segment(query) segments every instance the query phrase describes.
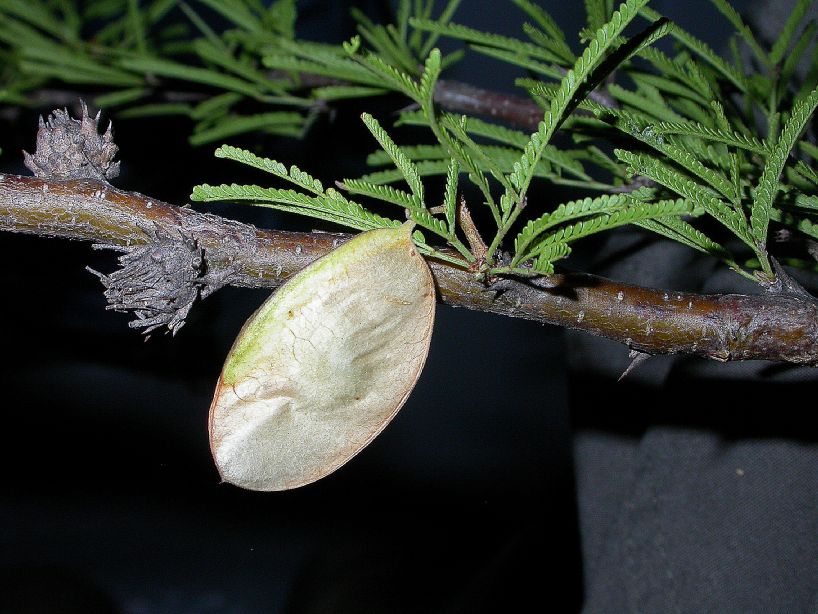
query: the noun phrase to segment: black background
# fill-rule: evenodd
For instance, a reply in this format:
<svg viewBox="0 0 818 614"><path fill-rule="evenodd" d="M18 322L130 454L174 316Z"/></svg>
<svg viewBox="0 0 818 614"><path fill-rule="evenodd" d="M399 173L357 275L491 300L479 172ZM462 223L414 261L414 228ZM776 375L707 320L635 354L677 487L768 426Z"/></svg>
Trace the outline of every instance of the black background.
<svg viewBox="0 0 818 614"><path fill-rule="evenodd" d="M814 375L760 364L716 366L699 361L659 358L625 382L614 382L628 361L625 350L614 344L528 322L439 307L429 360L413 395L388 429L344 468L314 485L286 493L251 493L220 484L208 451L206 415L217 376L235 333L268 292L227 288L195 306L187 324L175 338L156 333L147 341L126 326L127 316L106 311L98 280L83 269L112 270L113 256L79 244L6 234L0 238L5 287L0 312L7 359L0 380L4 394L0 463L5 470L0 505L0 612L234 613L579 611L598 612L805 612L818 605L816 434L807 427ZM118 121L115 126L124 171L116 185L176 203L184 203L193 184L264 179L212 158L212 147L189 150L185 120ZM590 245L571 263L622 279L678 290L743 288L740 283L684 251L625 232ZM321 120L307 141L247 139L239 143L306 169L326 181L362 173L361 159L376 146L357 119L360 107L340 104L333 118ZM345 2L302 2L301 36L339 42L353 33ZM722 47L727 26L706 1L650 3L716 47ZM456 21L514 36L523 17L513 6L485 0L465 0ZM18 150L34 146L36 112L4 127L2 163L5 171L23 173ZM458 67L452 77L511 92L513 76L498 63L478 56ZM270 227L309 228L309 223L263 211L213 205L210 210ZM542 2L570 34L582 26L582 3ZM404 101L376 100L367 109L386 120ZM372 18L385 20L389 3L357 2ZM543 190L539 198L562 198Z"/></svg>

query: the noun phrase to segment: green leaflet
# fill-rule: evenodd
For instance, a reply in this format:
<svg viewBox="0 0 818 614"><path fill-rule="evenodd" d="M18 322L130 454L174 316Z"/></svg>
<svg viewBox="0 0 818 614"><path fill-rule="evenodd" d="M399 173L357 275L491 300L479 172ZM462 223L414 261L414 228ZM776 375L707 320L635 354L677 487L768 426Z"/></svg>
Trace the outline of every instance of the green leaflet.
<svg viewBox="0 0 818 614"><path fill-rule="evenodd" d="M481 146L476 143L467 132L465 128L465 118L461 118L461 121L456 121L450 116L446 116L440 123L445 129L457 139L459 145L481 169L484 169L505 188L507 194L514 194L513 189L504 173L498 167L502 166L501 157L509 151L501 148ZM504 215L507 211L510 201L501 199L501 210ZM518 152L512 152L512 156L516 158Z"/></svg>
<svg viewBox="0 0 818 614"><path fill-rule="evenodd" d="M554 245L570 243L588 236L620 226L645 220L689 213L692 209L692 205L683 199L668 201L661 201L653 203L640 203L618 209L610 213L601 213L591 216L584 220L563 226L547 234L522 258L520 262L533 258L542 258L552 250ZM554 258L548 258L552 263Z"/></svg>
<svg viewBox="0 0 818 614"><path fill-rule="evenodd" d="M679 27L674 27L671 32L671 35L699 56L716 70L742 92L747 92L747 85L744 75L718 55L705 43ZM662 18L660 14L650 8L642 7L640 11L643 16L652 21L656 21Z"/></svg>
<svg viewBox="0 0 818 614"><path fill-rule="evenodd" d="M159 58L143 57L124 58L119 64L124 68L130 71L138 73L151 74L209 85L214 87L247 95L253 97L262 97L262 92L258 85L242 79L207 69L193 67L172 61Z"/></svg>
<svg viewBox="0 0 818 614"><path fill-rule="evenodd" d="M792 110L792 114L784 126L777 142L771 150L755 191L755 197L751 212L751 225L754 238L759 245L766 245L767 231L774 198L779 189L778 182L790 152L795 146L804 128L818 105L818 87L804 99L797 101Z"/></svg>
<svg viewBox="0 0 818 614"><path fill-rule="evenodd" d="M609 17L608 12L608 3L604 0L584 0L588 28L592 31L596 31L600 28L607 22Z"/></svg>
<svg viewBox="0 0 818 614"><path fill-rule="evenodd" d="M610 94L618 101L627 106L631 112L641 114L647 121L653 121L678 122L684 120L678 113L674 112L662 98L661 96L656 96L651 98L641 93L628 90L620 86L613 84L608 89ZM647 91L649 88L643 83L640 89L643 92Z"/></svg>
<svg viewBox="0 0 818 614"><path fill-rule="evenodd" d="M591 179L584 171L580 161L564 152L555 148L550 148L546 150L535 174L535 177L554 178L561 174L569 174L581 180L587 180ZM415 163L421 176L445 172L445 165L426 165L422 171L419 163L426 161L446 161L449 157L449 153L446 148L436 145L421 145L402 147L402 151ZM507 173L513 170L513 164L519 159L519 149L489 145L479 145L484 154L484 160L488 160L492 167ZM391 163L391 158L384 152L378 151L368 156L367 163L373 166L380 166ZM389 182L400 180L403 175L389 172L381 177L390 177Z"/></svg>
<svg viewBox="0 0 818 614"><path fill-rule="evenodd" d="M792 9L780 34L775 40L770 53L770 60L773 64L777 64L781 62L788 50L790 43L800 26L802 26L805 15L810 6L813 4L814 0L797 0L795 5Z"/></svg>
<svg viewBox="0 0 818 614"><path fill-rule="evenodd" d="M497 141L511 145L518 149L523 149L527 144L529 137L525 133L470 117L465 123L465 130L472 135L490 138ZM581 163L568 152L552 145L546 145L540 157L556 167L581 179L590 179Z"/></svg>
<svg viewBox="0 0 818 614"><path fill-rule="evenodd" d="M400 29L390 24L385 26L373 23L354 7L351 14L359 21L358 31L362 38L367 41L376 53L390 64L410 74L417 72L417 62L405 38L405 21L402 17L398 18L404 23Z"/></svg>
<svg viewBox="0 0 818 614"><path fill-rule="evenodd" d="M648 177L683 197L702 206L706 212L724 225L739 238L754 249L756 248L745 218L741 212L735 210L729 205L716 196L715 192L700 185L688 177L682 174L657 158L644 154L637 154L622 150L615 150L616 156L630 167L633 172Z"/></svg>
<svg viewBox="0 0 818 614"><path fill-rule="evenodd" d="M639 57L647 60L660 73L663 78L673 80L686 89L687 94L692 93L699 95L708 100L713 100L713 90L716 85L715 81L708 78L706 74L700 69L698 63L690 57L683 62L672 59L658 49L651 47L647 47L639 52Z"/></svg>
<svg viewBox="0 0 818 614"><path fill-rule="evenodd" d="M53 36L64 41L74 41L78 39L79 33L79 18L75 15L71 15L64 21L43 2L26 0L3 0L0 4L2 11L31 25L36 27Z"/></svg>
<svg viewBox="0 0 818 614"><path fill-rule="evenodd" d="M796 73L798 65L802 58L806 56L809 47L815 44L816 36L816 32L818 28L815 21L811 21L805 26L803 31L784 60L780 70L779 88L777 94L779 99L785 98L787 94L787 90L796 79ZM799 96L805 95L810 88L810 78L805 78L796 95ZM813 59L815 55L815 48L813 51Z"/></svg>
<svg viewBox="0 0 818 614"><path fill-rule="evenodd" d="M706 166L687 149L676 143L669 137L657 133L655 125L645 122L638 117L624 111L608 111L609 115L615 118L613 123L619 129L656 150L695 176L704 181L712 188L728 199L736 206L740 205L740 196L737 192L735 186L720 172Z"/></svg>
<svg viewBox="0 0 818 614"><path fill-rule="evenodd" d="M631 76L638 85L649 85L666 94L684 99L689 99L703 106L707 106L711 99L707 98L708 91L700 92L700 89L694 89L686 83L679 83L678 81L648 73L631 73Z"/></svg>
<svg viewBox="0 0 818 614"><path fill-rule="evenodd" d="M305 127L305 117L299 113L289 112L273 112L246 116L232 115L222 117L212 124L199 125L194 133L190 138L190 143L196 146L209 143L249 132L263 131L281 134L297 135Z"/></svg>
<svg viewBox="0 0 818 614"><path fill-rule="evenodd" d="M384 150L391 158L411 189L416 207L424 207L424 193L423 186L417 169L414 164L392 140L386 132L374 118L370 115L366 113L362 115L362 120Z"/></svg>
<svg viewBox="0 0 818 614"><path fill-rule="evenodd" d="M314 88L311 93L313 97L319 100L331 101L335 100L364 98L372 96L379 96L388 93L388 89L374 87L360 86L325 86Z"/></svg>
<svg viewBox="0 0 818 614"><path fill-rule="evenodd" d="M412 146L404 146L400 148L404 155L414 162L422 160L439 160L448 158L448 151L441 145L416 145ZM382 148L368 155L366 161L369 166L382 166L392 164L392 157Z"/></svg>
<svg viewBox="0 0 818 614"><path fill-rule="evenodd" d="M191 200L198 201L230 200L235 201L251 201L255 204L310 216L361 230L393 226L400 222L381 217L364 209L361 205L342 196L338 191L331 188L325 191L321 182L293 165L289 170L282 164L274 160L257 156L245 150L228 146L222 146L216 150L216 156L233 160L269 173L292 183L314 196L310 196L296 191L261 187L254 185L228 185L212 186L205 184L195 186L191 195Z"/></svg>
<svg viewBox="0 0 818 614"><path fill-rule="evenodd" d="M420 209L413 195L389 185L371 183L360 179L346 179L341 183L341 187L353 194L366 196L394 204L405 209L413 210Z"/></svg>
<svg viewBox="0 0 818 614"><path fill-rule="evenodd" d="M595 37L585 49L572 69L567 72L538 129L530 138L518 163L509 178L521 198L525 193L533 176L534 169L549 141L569 110L577 93L593 70L598 66L606 52L647 0L627 0L613 15L610 21L598 30Z"/></svg>
<svg viewBox="0 0 818 614"><path fill-rule="evenodd" d="M724 130L711 128L695 122L661 122L653 126L656 132L662 134L670 134L692 136L741 148L758 154L767 155L770 150L769 145L755 137L750 137L734 132L728 132Z"/></svg>
<svg viewBox="0 0 818 614"><path fill-rule="evenodd" d="M383 85L374 73L349 57L343 50L329 46L310 44L306 45L300 42L284 41L279 41L278 45L263 55L263 63L266 67L270 68L324 76L375 87Z"/></svg>
<svg viewBox="0 0 818 614"><path fill-rule="evenodd" d="M320 181L295 166L289 168L277 161L259 156L239 148L225 145L216 149L216 156L236 161L269 173L293 184L305 192L288 189L266 188L255 185L224 184L217 186L202 184L194 187L190 200L199 201L228 200L272 208L324 220L360 230L394 226L400 222L372 213L358 203L348 199L332 187L325 189ZM424 190L417 167L411 162L373 118L363 118L372 133L388 152L413 190L412 194L384 185L378 185L364 178L345 181L341 186L351 192L394 204L407 209L411 218L419 225L443 238L458 251L465 260L441 253L420 241L419 246L425 253L432 254L441 259L463 266L475 258L458 238L450 221L454 219L451 204L446 212L447 221L436 218L426 209L423 196ZM456 191L456 179L450 181L446 191ZM452 201L455 196L446 196Z"/></svg>
<svg viewBox="0 0 818 614"><path fill-rule="evenodd" d="M428 55L434 47L438 39L438 34L431 32L421 46L421 30L415 29L412 36L418 41L419 51L419 56L423 57ZM448 24L460 4L462 0L449 0L446 6L435 21L440 24ZM433 0L429 0L427 4L430 9L424 12L416 11L416 17L419 19L429 19L433 3L434 4Z"/></svg>
<svg viewBox="0 0 818 614"><path fill-rule="evenodd" d="M447 223L435 217L424 207L418 205L413 195L387 185L374 184L360 179L346 179L342 182L341 187L353 194L362 195L393 204L406 209L410 218L420 226L434 233L457 246L458 240L454 234L454 226L448 223L450 212L446 209ZM467 256L468 251L464 251L462 255ZM447 191L450 189L447 184Z"/></svg>
<svg viewBox="0 0 818 614"><path fill-rule="evenodd" d="M443 204L444 211L447 222L449 235L454 236L456 231L457 196L457 192L459 172L459 166L455 159L451 159L448 165Z"/></svg>
<svg viewBox="0 0 818 614"><path fill-rule="evenodd" d="M320 219L358 230L366 230L385 227L393 227L399 225L398 221L386 219L367 211L357 203L347 200L336 191L329 189L326 194L318 197L306 195L291 189L264 188L254 185L223 184L218 186L211 186L207 184L194 186L190 200L203 202L216 201L250 201L253 205L267 207Z"/></svg>
<svg viewBox="0 0 818 614"><path fill-rule="evenodd" d="M235 25L247 30L255 32L260 31L263 27L262 23L258 15L254 15L249 4L240 0L198 0L203 4L220 14Z"/></svg>
<svg viewBox="0 0 818 614"><path fill-rule="evenodd" d="M562 64L562 63L573 64L576 59L575 55L567 45L564 39L556 38L540 29L526 22L523 26L524 33L528 36L531 41L547 50L553 52L555 62Z"/></svg>
<svg viewBox="0 0 818 614"><path fill-rule="evenodd" d="M801 176L810 181L818 188L818 172L814 169L806 164L803 160L799 160L796 165L795 169Z"/></svg>
<svg viewBox="0 0 818 614"><path fill-rule="evenodd" d="M375 84L379 83L386 84L391 88L399 91L413 100L419 100L422 94L413 78L405 73L389 64L377 56L369 54L362 57L356 57L357 61L364 67L368 69L373 76Z"/></svg>
<svg viewBox="0 0 818 614"><path fill-rule="evenodd" d="M521 150L526 146L530 137L523 132L484 121L478 118L468 117L463 123L464 130L473 137L485 137ZM568 173L580 179L586 180L590 179L579 159L581 155L585 156L584 150L565 150L548 144L543 150L541 158L551 164L556 170ZM414 160L442 158L447 150L440 146L419 145L402 148ZM425 121L416 113L402 113L400 124L425 125ZM490 156L502 166L509 157L500 153L497 147L489 144L481 146L491 152ZM383 155L378 154L368 157L368 163L374 165L383 164L385 160ZM448 125L453 122L458 123L460 119L444 113L441 118L441 123ZM512 164L504 168L504 172L510 173ZM512 149L504 148L504 152L512 152ZM518 159L520 154L518 150L514 162ZM550 176L547 174L535 173L539 176Z"/></svg>
<svg viewBox="0 0 818 614"><path fill-rule="evenodd" d="M570 49L565 42L565 34L555 21L551 15L540 6L529 0L513 0L511 1L527 14L532 19L536 22L536 23L551 40L563 44L566 51L570 54Z"/></svg>
<svg viewBox="0 0 818 614"><path fill-rule="evenodd" d="M725 0L710 0L718 9L731 23L760 62L765 65L770 65L771 62L766 51L762 49L750 28L746 25L741 17L735 9Z"/></svg>
<svg viewBox="0 0 818 614"><path fill-rule="evenodd" d="M404 179L403 174L397 169L386 170L369 173L358 178L359 180L378 185L388 184L398 182ZM446 175L448 167L446 159L441 158L433 160L421 160L415 164L419 175L423 177L438 175Z"/></svg>
<svg viewBox="0 0 818 614"><path fill-rule="evenodd" d="M606 195L600 197L583 199L561 204L552 212L547 213L534 220L529 221L514 240L515 254L511 266L515 266L525 259L529 252L528 248L541 234L553 227L570 220L603 212L616 210L636 201L624 194Z"/></svg>
<svg viewBox="0 0 818 614"><path fill-rule="evenodd" d="M444 24L435 21L420 19L411 19L410 24L417 29L455 38L471 43L502 50L546 61L554 61L554 53L535 44L522 40L481 31L463 25L450 23Z"/></svg>
<svg viewBox="0 0 818 614"><path fill-rule="evenodd" d="M562 77L562 71L553 64L542 62L520 53L483 45L472 44L471 49L482 54L539 74L545 76L558 79Z"/></svg>
<svg viewBox="0 0 818 614"><path fill-rule="evenodd" d="M521 231L515 239L515 254L512 260L512 266L516 266L535 256L542 256L542 248L556 241L572 241L590 234L639 220L660 217L670 220L669 216L694 213L694 205L685 200L663 201L652 203L642 202L625 193L594 198L588 198L561 204L555 210L529 222ZM551 230L579 218L589 218L588 223L580 222L555 230Z"/></svg>
<svg viewBox="0 0 818 614"><path fill-rule="evenodd" d="M720 245L703 233L684 220L678 217L671 216L636 222L637 225L678 242L682 243L694 249L707 253L724 260L732 260L732 256Z"/></svg>

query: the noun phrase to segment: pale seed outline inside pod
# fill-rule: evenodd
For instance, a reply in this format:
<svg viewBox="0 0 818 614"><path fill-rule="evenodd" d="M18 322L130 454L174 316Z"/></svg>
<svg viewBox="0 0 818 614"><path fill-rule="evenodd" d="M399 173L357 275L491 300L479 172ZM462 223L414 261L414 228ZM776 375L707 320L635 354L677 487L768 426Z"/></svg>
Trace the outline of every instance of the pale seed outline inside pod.
<svg viewBox="0 0 818 614"><path fill-rule="evenodd" d="M247 489L269 491L283 490L306 485L338 469L367 445L391 421L411 393L428 355L435 310L435 287L429 267L411 240L413 224L408 222L399 227L365 231L305 268L272 294L243 326L226 360L210 409L209 428L211 450L222 480Z"/></svg>

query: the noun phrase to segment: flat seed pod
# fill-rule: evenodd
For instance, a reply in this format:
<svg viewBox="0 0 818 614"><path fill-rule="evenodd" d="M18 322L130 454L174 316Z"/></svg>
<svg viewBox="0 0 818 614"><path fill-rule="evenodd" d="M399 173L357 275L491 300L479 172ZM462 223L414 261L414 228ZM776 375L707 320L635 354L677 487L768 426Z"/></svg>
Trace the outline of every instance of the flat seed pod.
<svg viewBox="0 0 818 614"><path fill-rule="evenodd" d="M211 405L209 424L211 450L223 480L248 489L270 491L294 488L313 482L337 469L365 447L391 420L404 403L416 383L428 353L435 310L435 293L430 269L411 241L412 226L408 223L396 228L364 232L302 270L273 294L245 324L227 358Z"/></svg>

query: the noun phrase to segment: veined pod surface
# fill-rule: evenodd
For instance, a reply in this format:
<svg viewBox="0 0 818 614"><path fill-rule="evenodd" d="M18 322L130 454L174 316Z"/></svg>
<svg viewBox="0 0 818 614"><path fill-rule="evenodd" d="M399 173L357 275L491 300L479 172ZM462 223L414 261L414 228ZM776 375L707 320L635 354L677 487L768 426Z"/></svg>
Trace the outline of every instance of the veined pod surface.
<svg viewBox="0 0 818 614"><path fill-rule="evenodd" d="M389 422L406 401L419 376L428 353L435 311L435 289L428 265L412 243L412 225L408 222L400 227L364 232L308 266L279 288L244 325L227 358L210 408L209 427L211 450L222 479L243 488L266 491L284 490L305 485L333 472L364 448Z"/></svg>

